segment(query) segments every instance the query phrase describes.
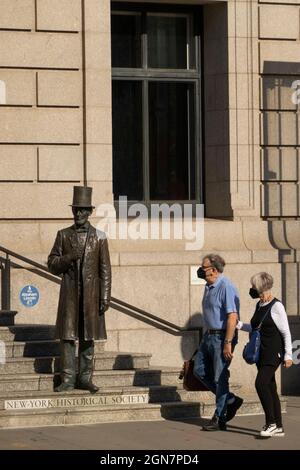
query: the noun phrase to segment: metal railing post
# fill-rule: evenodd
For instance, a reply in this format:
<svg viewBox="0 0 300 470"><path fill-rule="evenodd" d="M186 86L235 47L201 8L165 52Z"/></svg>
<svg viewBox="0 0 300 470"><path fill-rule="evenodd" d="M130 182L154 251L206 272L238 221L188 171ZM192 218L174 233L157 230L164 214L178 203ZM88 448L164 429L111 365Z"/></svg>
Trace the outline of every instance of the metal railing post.
<svg viewBox="0 0 300 470"><path fill-rule="evenodd" d="M9 311L11 308L11 263L8 255L7 255L5 260L3 264L2 263L1 276L1 291L2 295L1 304L1 309Z"/></svg>

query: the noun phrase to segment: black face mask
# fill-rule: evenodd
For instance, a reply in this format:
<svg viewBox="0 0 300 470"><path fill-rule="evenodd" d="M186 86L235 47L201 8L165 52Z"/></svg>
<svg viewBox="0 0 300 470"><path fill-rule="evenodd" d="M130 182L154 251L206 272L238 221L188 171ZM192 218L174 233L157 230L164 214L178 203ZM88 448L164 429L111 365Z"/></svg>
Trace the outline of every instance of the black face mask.
<svg viewBox="0 0 300 470"><path fill-rule="evenodd" d="M204 269L200 266L197 271L197 274L198 278L202 279L206 279L206 273Z"/></svg>
<svg viewBox="0 0 300 470"><path fill-rule="evenodd" d="M249 295L252 296L250 297L254 299L259 298L259 294L257 290L254 288L250 288L249 291Z"/></svg>

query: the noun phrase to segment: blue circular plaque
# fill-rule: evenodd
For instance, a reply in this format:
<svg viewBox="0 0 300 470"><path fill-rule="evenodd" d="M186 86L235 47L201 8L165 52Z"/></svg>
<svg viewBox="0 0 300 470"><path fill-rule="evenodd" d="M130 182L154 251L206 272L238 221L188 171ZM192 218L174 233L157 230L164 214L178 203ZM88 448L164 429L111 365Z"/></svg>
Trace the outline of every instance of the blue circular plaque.
<svg viewBox="0 0 300 470"><path fill-rule="evenodd" d="M39 301L40 293L39 295L39 290L35 287L31 285L28 285L23 288L22 289L20 293L20 300L22 304L26 307L30 308L36 306Z"/></svg>

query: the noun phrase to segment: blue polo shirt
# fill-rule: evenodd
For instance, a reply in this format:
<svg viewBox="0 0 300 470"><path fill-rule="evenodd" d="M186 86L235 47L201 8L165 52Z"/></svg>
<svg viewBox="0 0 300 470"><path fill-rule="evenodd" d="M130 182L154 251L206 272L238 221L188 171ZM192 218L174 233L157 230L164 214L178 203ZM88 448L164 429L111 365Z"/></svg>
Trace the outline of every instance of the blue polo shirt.
<svg viewBox="0 0 300 470"><path fill-rule="evenodd" d="M235 312L239 314L240 306L239 295L236 288L222 273L215 282L210 285L206 284L202 305L203 309L203 324L204 330L211 329L226 329L227 321L227 317L229 313Z"/></svg>

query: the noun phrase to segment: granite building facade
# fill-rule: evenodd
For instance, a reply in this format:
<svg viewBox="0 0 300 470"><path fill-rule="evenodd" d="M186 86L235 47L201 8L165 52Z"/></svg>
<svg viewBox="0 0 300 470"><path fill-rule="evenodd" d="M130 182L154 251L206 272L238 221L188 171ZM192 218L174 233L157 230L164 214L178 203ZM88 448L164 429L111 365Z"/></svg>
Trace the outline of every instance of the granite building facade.
<svg viewBox="0 0 300 470"><path fill-rule="evenodd" d="M300 0L156 1L62 0L0 0L0 244L44 264L58 228L69 225L72 187L79 184L92 185L94 204L114 203L120 194L127 195L129 202L185 202L205 204L205 241L201 251L185 251L185 240L111 240L114 296L181 326L200 324L202 287L192 281L191 268L199 264L202 254L213 251L221 252L227 263L227 273L240 289L243 319L250 319L254 306L248 295L250 276L264 269L275 277L275 293L286 304L295 340L299 334L300 167L299 163L300 131L298 88L300 84ZM119 351L152 352L154 364L179 365L196 340L193 335L173 336L111 309L107 315L108 349ZM20 323L55 323L58 288L36 276L33 270L17 269L13 271L12 302ZM233 381L251 389L254 371L244 367L239 355L246 338L241 335L232 372ZM37 285L41 293L39 305L31 309L23 308L19 300L20 289L27 284ZM282 383L288 393L300 390L298 367Z"/></svg>

